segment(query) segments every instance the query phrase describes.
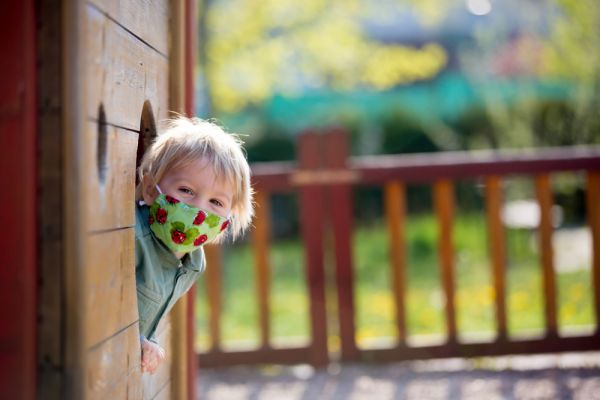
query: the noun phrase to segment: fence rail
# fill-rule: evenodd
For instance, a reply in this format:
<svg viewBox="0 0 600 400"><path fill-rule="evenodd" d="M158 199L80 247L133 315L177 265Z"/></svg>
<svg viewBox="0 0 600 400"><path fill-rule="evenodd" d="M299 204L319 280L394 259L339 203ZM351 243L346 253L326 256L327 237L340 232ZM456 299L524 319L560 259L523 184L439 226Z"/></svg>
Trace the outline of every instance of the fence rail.
<svg viewBox="0 0 600 400"><path fill-rule="evenodd" d="M200 367L263 363L308 363L321 367L331 361L327 346L327 318L337 318L342 361L389 361L438 357L461 357L600 349L600 175L600 147L580 147L508 152L440 153L420 155L349 157L346 135L337 129L324 134L307 133L300 136L298 146L298 163L280 162L253 164L254 186L257 191L257 216L252 238L261 338L260 348L249 351L225 351L221 348L219 326L221 286L219 260L214 249L210 253L207 281L212 346L207 352L199 354ZM582 170L587 175L586 190L587 220L592 236L592 280L594 313L596 328L591 335L562 337L559 333L557 319L557 296L552 243L553 229L551 215L553 201L550 182L551 173ZM390 278L394 301L397 341L393 347L377 349L361 349L356 344L354 285L352 250L352 188L366 185L382 187L390 248ZM513 175L533 177L540 212L539 237L544 302L545 336L533 339L519 340L508 336L506 296L506 245L501 217L503 180ZM473 178L481 180L485 189L485 210L495 305L496 334L492 342L470 343L458 338L455 301L455 259L452 230L455 212L454 181ZM301 230L305 254L305 268L310 304L311 344L298 348L275 348L271 347L269 310L270 272L269 257L270 237L269 200L272 193L295 192L299 194ZM412 346L408 343L405 298L407 286L406 271L406 185L410 183L427 183L433 186L433 201L438 227L438 253L441 285L445 300L446 342L438 345ZM333 237L338 315L328 316L325 309L324 224L329 224Z"/></svg>

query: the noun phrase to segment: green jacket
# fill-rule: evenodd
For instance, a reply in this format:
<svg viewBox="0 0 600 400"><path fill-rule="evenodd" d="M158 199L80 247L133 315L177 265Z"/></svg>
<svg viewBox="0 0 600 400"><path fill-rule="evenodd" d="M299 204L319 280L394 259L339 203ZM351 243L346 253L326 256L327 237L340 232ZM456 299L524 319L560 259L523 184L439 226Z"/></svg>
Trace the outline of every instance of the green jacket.
<svg viewBox="0 0 600 400"><path fill-rule="evenodd" d="M150 208L145 205L136 205L135 249L136 257L136 280L140 335L155 341L156 328L163 316L167 314L179 298L183 296L196 281L205 267L205 256L202 248L187 254L180 260L158 239L150 229L148 221Z"/></svg>

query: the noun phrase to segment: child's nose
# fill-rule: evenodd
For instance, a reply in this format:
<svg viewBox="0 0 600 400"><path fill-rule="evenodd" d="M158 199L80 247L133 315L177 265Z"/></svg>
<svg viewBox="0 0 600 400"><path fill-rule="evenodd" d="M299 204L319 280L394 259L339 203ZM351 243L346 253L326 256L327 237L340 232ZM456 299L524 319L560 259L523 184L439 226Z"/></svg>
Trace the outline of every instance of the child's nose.
<svg viewBox="0 0 600 400"><path fill-rule="evenodd" d="M206 198L200 198L196 200L196 202L195 206L198 208L209 211L212 211L210 199Z"/></svg>

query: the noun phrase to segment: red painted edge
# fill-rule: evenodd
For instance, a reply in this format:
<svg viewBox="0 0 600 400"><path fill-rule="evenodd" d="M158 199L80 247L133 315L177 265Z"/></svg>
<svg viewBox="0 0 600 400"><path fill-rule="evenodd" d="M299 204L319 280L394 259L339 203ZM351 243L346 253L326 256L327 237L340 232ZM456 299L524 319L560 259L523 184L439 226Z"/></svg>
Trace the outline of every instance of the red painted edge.
<svg viewBox="0 0 600 400"><path fill-rule="evenodd" d="M5 229L0 230L0 253L2 261L0 271L0 299L2 306L0 319L0 399L34 399L36 394L36 319L37 245L38 241L36 189L37 185L36 134L37 109L36 104L36 38L35 9L33 1L10 0L2 2L0 9L0 25L3 33L0 37L3 55L0 65L0 184L1 199L0 218Z"/></svg>

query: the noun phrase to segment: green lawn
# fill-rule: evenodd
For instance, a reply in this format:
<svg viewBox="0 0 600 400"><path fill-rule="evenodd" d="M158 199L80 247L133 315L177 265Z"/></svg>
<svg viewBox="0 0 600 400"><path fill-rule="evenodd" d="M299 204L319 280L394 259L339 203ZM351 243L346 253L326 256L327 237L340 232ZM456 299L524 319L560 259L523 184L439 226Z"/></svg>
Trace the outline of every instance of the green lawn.
<svg viewBox="0 0 600 400"><path fill-rule="evenodd" d="M491 277L485 221L481 215L459 215L455 219L454 231L457 322L460 335L479 334L492 334L495 329L493 284ZM389 245L384 223L380 221L367 227L358 227L354 235L355 301L356 307L357 339L362 346L374 339L395 337L394 317L395 309L390 288ZM406 228L408 274L408 287L406 298L408 332L411 337L444 334L445 328L443 294L440 287L436 246L437 226L433 215L408 216ZM271 257L272 274L271 287L271 332L276 344L294 344L309 340L309 323L307 290L304 274L304 257L301 243L297 240L280 240L273 243ZM535 248L535 237L530 231L508 230L505 235L508 249L507 290L508 332L512 335L542 331L544 323L539 257ZM251 248L249 243L228 247L224 250L222 340L226 346L257 346L259 338L258 320ZM559 317L560 327L585 327L594 323L591 296L589 269L580 269L572 272L557 274ZM204 281L201 277L198 287L197 314L197 345L201 351L209 346ZM335 292L332 284L334 277L328 272L328 313L335 315ZM332 256L328 255L325 262L333 271ZM335 332L335 319L330 320L330 332ZM333 333L330 342L334 347L337 341Z"/></svg>

